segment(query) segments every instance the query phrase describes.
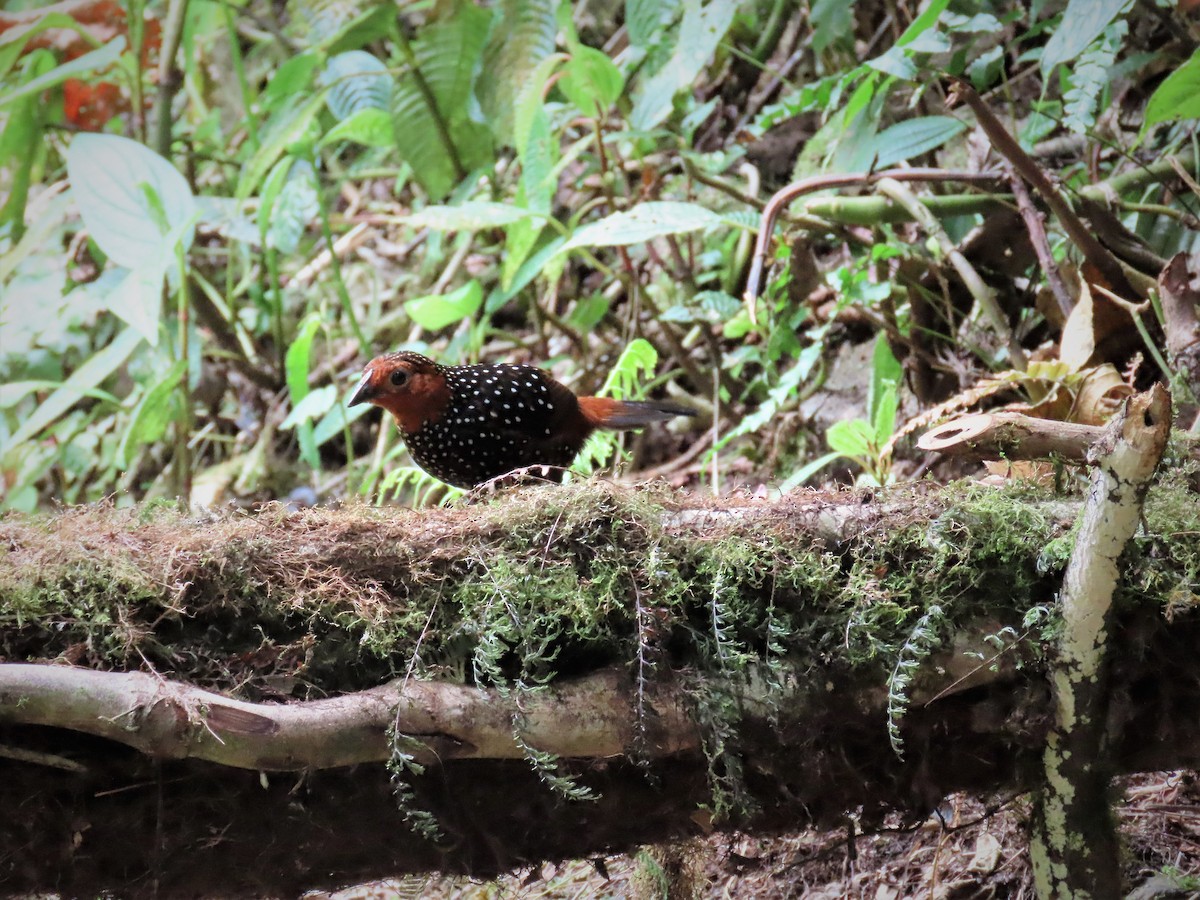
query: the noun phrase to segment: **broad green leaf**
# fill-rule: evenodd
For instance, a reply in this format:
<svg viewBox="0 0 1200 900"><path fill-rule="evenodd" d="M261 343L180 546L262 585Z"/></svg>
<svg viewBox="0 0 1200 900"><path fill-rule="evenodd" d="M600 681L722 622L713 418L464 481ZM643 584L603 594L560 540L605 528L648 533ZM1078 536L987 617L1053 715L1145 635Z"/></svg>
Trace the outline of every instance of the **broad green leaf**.
<svg viewBox="0 0 1200 900"><path fill-rule="evenodd" d="M105 67L117 61L127 44L124 36L119 36L101 47L60 65L42 75L12 89L0 94L0 108L24 96L38 94L53 87L70 78L74 78L91 71Z"/></svg>
<svg viewBox="0 0 1200 900"><path fill-rule="evenodd" d="M96 352L71 375L62 386L41 403L0 448L0 455L12 448L35 437L60 417L77 402L83 390L96 387L123 365L143 339L134 328L126 328L106 347Z"/></svg>
<svg viewBox="0 0 1200 900"><path fill-rule="evenodd" d="M194 198L186 180L169 162L140 143L116 135L80 133L75 136L67 152L67 168L73 193L90 236L114 262L132 270L144 265L149 257L174 252L174 242L165 243L171 230L182 229L183 250L190 247L196 210ZM155 209L149 201L141 185L146 185L157 197L166 221L166 229L159 224Z"/></svg>
<svg viewBox="0 0 1200 900"><path fill-rule="evenodd" d="M310 127L325 102L323 92L319 92L299 106L281 110L265 132L265 139L242 170L235 195L238 200L245 200L253 194L262 180L288 148L300 141L308 135Z"/></svg>
<svg viewBox="0 0 1200 900"><path fill-rule="evenodd" d="M426 227L441 231L471 231L487 228L504 226L534 216L529 210L508 204L482 201L469 201L455 206L429 206L406 217L408 223L417 227Z"/></svg>
<svg viewBox="0 0 1200 900"><path fill-rule="evenodd" d="M646 49L661 41L664 32L670 23L674 9L678 4L673 0L625 0L625 23L630 42L634 47Z"/></svg>
<svg viewBox="0 0 1200 900"><path fill-rule="evenodd" d="M129 466L138 447L147 443L152 443L162 438L172 417L172 395L178 386L185 372L186 364L184 360L178 360L161 380L145 392L135 409L117 452L117 459L122 467Z"/></svg>
<svg viewBox="0 0 1200 900"><path fill-rule="evenodd" d="M1060 23L1051 36L1042 52L1040 67L1043 78L1047 78L1057 65L1072 62L1098 38L1111 21L1132 4L1134 0L1070 0Z"/></svg>
<svg viewBox="0 0 1200 900"><path fill-rule="evenodd" d="M315 313L310 313L300 325L297 336L289 347L285 356L285 375L293 412L302 405L309 395L308 379L312 343L321 326L321 318ZM301 459L314 470L320 468L320 458L313 437L312 426L305 417L296 431Z"/></svg>
<svg viewBox="0 0 1200 900"><path fill-rule="evenodd" d="M634 106L629 119L631 127L637 130L650 130L665 120L672 112L674 96L686 87L690 87L713 56L718 45L731 24L738 5L721 0L713 0L702 7L699 0L684 0L684 12L677 43L670 59L648 78L640 83L633 97Z"/></svg>
<svg viewBox="0 0 1200 900"><path fill-rule="evenodd" d="M1193 54L1191 58L1165 79L1152 94L1146 108L1143 130L1155 124L1176 119L1200 118L1200 49Z"/></svg>
<svg viewBox="0 0 1200 900"><path fill-rule="evenodd" d="M290 430L299 425L310 423L313 419L323 416L337 403L339 391L335 385L328 385L308 392L304 398L294 405L290 412L280 426L283 430Z"/></svg>
<svg viewBox="0 0 1200 900"><path fill-rule="evenodd" d="M429 295L406 301L404 307L409 317L420 326L431 331L436 331L474 315L479 310L483 300L482 287L478 281L472 280L451 293L442 295Z"/></svg>
<svg viewBox="0 0 1200 900"><path fill-rule="evenodd" d="M262 105L268 109L273 109L308 91L320 60L315 52L306 52L287 59L275 70L261 96Z"/></svg>
<svg viewBox="0 0 1200 900"><path fill-rule="evenodd" d="M934 150L965 130L966 124L950 116L928 116L896 123L875 136L870 144L876 167L882 169Z"/></svg>
<svg viewBox="0 0 1200 900"><path fill-rule="evenodd" d="M330 408L318 423L313 427L313 441L316 446L320 447L334 437L341 434L344 427L356 421L372 409L368 404L362 404L352 408L346 408L345 403L339 402Z"/></svg>
<svg viewBox="0 0 1200 900"><path fill-rule="evenodd" d="M628 245L647 241L659 237L695 231L721 223L721 216L697 204L673 201L654 201L641 204L628 211L615 213L603 219L578 228L562 249L565 251L580 247Z"/></svg>
<svg viewBox="0 0 1200 900"><path fill-rule="evenodd" d="M309 392L308 377L312 343L321 325L321 319L315 314L311 314L301 323L296 337L288 348L285 358L285 375L293 408L302 401Z"/></svg>
<svg viewBox="0 0 1200 900"><path fill-rule="evenodd" d="M327 107L340 122L359 112L370 109L387 111L390 107L392 90L392 78L384 63L371 54L361 50L352 50L330 58L320 77L320 84L329 88L326 98Z"/></svg>
<svg viewBox="0 0 1200 900"><path fill-rule="evenodd" d="M599 118L619 99L624 86L624 78L620 70L603 51L580 44L571 47L570 58L563 70L563 75L555 84L570 101L587 116Z"/></svg>
<svg viewBox="0 0 1200 900"><path fill-rule="evenodd" d="M541 62L553 53L557 31L556 0L500 0L498 6L500 14L484 52L484 68L478 87L479 100L492 131L500 143L516 146L514 126L516 108L528 82Z"/></svg>
<svg viewBox="0 0 1200 900"><path fill-rule="evenodd" d="M395 140L391 115L389 111L372 108L366 108L353 113L350 117L340 122L327 132L320 142L322 146L341 140L349 141L366 146L386 148L395 145Z"/></svg>
<svg viewBox="0 0 1200 900"><path fill-rule="evenodd" d="M837 421L826 430L826 439L831 449L846 456L855 457L859 459L871 457L874 432L872 425L863 419Z"/></svg>

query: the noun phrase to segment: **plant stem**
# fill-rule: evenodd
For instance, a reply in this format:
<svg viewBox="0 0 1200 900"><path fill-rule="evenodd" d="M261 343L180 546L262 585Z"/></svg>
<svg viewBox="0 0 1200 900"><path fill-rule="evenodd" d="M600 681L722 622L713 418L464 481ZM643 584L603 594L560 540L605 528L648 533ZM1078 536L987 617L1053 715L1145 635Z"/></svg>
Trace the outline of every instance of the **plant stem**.
<svg viewBox="0 0 1200 900"><path fill-rule="evenodd" d="M326 205L322 202L319 206L319 216L323 235L330 258L330 265L339 299L352 331L364 356L369 359L372 355L370 344L362 330L354 311L353 304L343 278Z"/></svg>
<svg viewBox="0 0 1200 900"><path fill-rule="evenodd" d="M192 475L189 441L193 423L190 383L191 368L189 330L189 283L186 256L182 244L177 244L176 249L179 283L177 296L180 358L184 363L184 371L180 383L181 413L176 423L174 471L177 495L186 508L190 506Z"/></svg>
<svg viewBox="0 0 1200 900"><path fill-rule="evenodd" d="M173 98L180 84L180 72L175 64L181 41L188 0L171 0L166 20L159 64L158 80L159 84L155 107L155 126L154 149L164 157L169 158L172 134L171 106Z"/></svg>

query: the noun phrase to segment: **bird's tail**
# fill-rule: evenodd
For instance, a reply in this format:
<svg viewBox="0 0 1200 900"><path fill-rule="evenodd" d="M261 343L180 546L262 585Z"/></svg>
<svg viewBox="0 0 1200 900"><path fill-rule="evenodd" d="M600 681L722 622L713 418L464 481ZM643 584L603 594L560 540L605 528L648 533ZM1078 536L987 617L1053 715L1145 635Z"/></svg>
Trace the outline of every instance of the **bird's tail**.
<svg viewBox="0 0 1200 900"><path fill-rule="evenodd" d="M695 411L679 404L659 401L620 401L607 398L591 397L579 397L579 406L585 418L596 428L619 430L638 428L678 416L696 416Z"/></svg>

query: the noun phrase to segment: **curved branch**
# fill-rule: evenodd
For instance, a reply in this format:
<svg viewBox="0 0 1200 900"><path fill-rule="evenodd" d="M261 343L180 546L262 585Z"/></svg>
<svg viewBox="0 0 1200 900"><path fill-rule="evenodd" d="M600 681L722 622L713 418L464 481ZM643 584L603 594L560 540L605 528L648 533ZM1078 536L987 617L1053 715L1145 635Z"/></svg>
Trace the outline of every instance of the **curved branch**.
<svg viewBox="0 0 1200 900"><path fill-rule="evenodd" d="M102 672L56 665L0 664L0 722L61 727L116 741L158 758L196 758L238 768L274 771L330 768L389 759L391 752L387 732L391 727L410 740L403 748L421 763L468 758L510 759L525 756L512 737L516 731L527 745L563 757L609 757L629 752L635 743L635 704L629 680L611 670L520 695L447 683L399 680L374 689L327 699L283 704L249 703L142 672ZM650 734L637 736L638 751L653 755L667 755L699 746L699 735L677 698L661 687L646 687L645 699L655 712L643 722Z"/></svg>

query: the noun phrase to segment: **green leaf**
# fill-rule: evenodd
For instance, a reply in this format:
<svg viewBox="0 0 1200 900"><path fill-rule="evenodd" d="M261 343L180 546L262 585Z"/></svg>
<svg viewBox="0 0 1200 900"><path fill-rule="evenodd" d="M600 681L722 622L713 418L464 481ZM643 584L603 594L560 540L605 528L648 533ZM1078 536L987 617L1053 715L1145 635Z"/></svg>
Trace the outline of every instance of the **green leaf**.
<svg viewBox="0 0 1200 900"><path fill-rule="evenodd" d="M659 237L690 232L713 226L721 222L719 215L697 204L674 201L653 201L641 204L628 211L615 213L603 219L578 228L562 249L566 251L580 247L628 245L647 241Z"/></svg>
<svg viewBox="0 0 1200 900"><path fill-rule="evenodd" d="M858 460L869 459L872 455L874 432L872 425L863 419L837 421L826 430L826 439L831 449L841 454Z"/></svg>
<svg viewBox="0 0 1200 900"><path fill-rule="evenodd" d="M269 245L288 255L295 252L308 225L320 211L319 188L316 171L312 163L307 160L292 160L286 177L271 206L266 235Z"/></svg>
<svg viewBox="0 0 1200 900"><path fill-rule="evenodd" d="M376 110L387 111L391 105L392 79L384 63L371 54L361 50L352 50L330 58L320 78L320 84L329 88L326 98L327 107L340 122L357 113L366 110Z"/></svg>
<svg viewBox="0 0 1200 900"><path fill-rule="evenodd" d="M13 407L29 394L38 391L63 388L74 391L80 396L85 396L104 401L118 406L121 402L117 397L110 393L94 387L78 387L59 382L41 379L0 384L0 409L7 409Z"/></svg>
<svg viewBox="0 0 1200 900"><path fill-rule="evenodd" d="M429 206L406 217L406 221L416 227L426 227L441 231L472 231L487 228L504 226L534 216L529 210L508 204L480 201L469 201L461 204L450 206Z"/></svg>
<svg viewBox="0 0 1200 900"><path fill-rule="evenodd" d="M9 171L9 196L0 206L0 230L7 226L10 240L19 240L25 229L24 219L34 164L42 157L41 146L44 127L43 105L37 95L28 95L14 104L8 113L7 122L0 133L0 169ZM24 66L21 80L26 81L39 77L52 68L55 62L53 55L48 50L40 49L30 54Z"/></svg>
<svg viewBox="0 0 1200 900"><path fill-rule="evenodd" d="M479 100L493 133L501 143L515 146L516 140L514 128L515 113L518 102L536 66L553 53L557 31L556 0L501 0L499 7L500 14L484 53L484 71L478 87Z"/></svg>
<svg viewBox="0 0 1200 900"><path fill-rule="evenodd" d="M630 42L634 47L645 49L660 42L678 4L672 0L625 0L625 23Z"/></svg>
<svg viewBox="0 0 1200 900"><path fill-rule="evenodd" d="M896 45L903 47L911 44L931 29L937 22L942 13L949 6L949 0L932 0L910 24L897 40Z"/></svg>
<svg viewBox="0 0 1200 900"><path fill-rule="evenodd" d="M624 87L624 76L614 62L602 51L580 44L571 47L571 55L563 70L563 76L555 83L570 102L586 115L595 118L601 117L619 98Z"/></svg>
<svg viewBox="0 0 1200 900"><path fill-rule="evenodd" d="M245 200L253 194L262 180L288 148L305 138L308 134L310 126L325 102L323 92L315 95L299 106L281 110L265 130L266 138L242 170L235 195L238 200Z"/></svg>
<svg viewBox="0 0 1200 900"><path fill-rule="evenodd" d="M292 102L295 97L307 92L312 82L319 60L318 55L310 51L290 58L283 62L275 71L261 96L261 102L266 109L272 110L286 103Z"/></svg>
<svg viewBox="0 0 1200 900"><path fill-rule="evenodd" d="M1108 24L1132 4L1133 0L1070 0L1060 23L1051 36L1042 52L1040 67L1043 78L1047 78L1056 66L1073 61L1100 36Z"/></svg>
<svg viewBox="0 0 1200 900"><path fill-rule="evenodd" d="M966 127L964 122L949 116L929 116L908 120L892 125L875 136L869 146L874 149L875 167L882 169L934 150L964 131Z"/></svg>
<svg viewBox="0 0 1200 900"><path fill-rule="evenodd" d="M1200 118L1200 49L1193 54L1191 58L1165 79L1152 94L1146 108L1144 120L1143 131L1158 123L1170 120Z"/></svg>
<svg viewBox="0 0 1200 900"><path fill-rule="evenodd" d="M631 127L637 130L650 130L665 120L672 112L674 96L686 87L690 87L713 56L718 45L732 23L738 4L715 0L702 7L699 0L684 0L684 12L677 43L670 59L649 77L640 83L633 97L634 106L629 119Z"/></svg>
<svg viewBox="0 0 1200 900"><path fill-rule="evenodd" d="M472 280L451 293L442 295L429 295L406 301L404 307L409 317L420 326L431 331L436 331L474 315L479 309L483 301L482 287L478 281Z"/></svg>
<svg viewBox="0 0 1200 900"><path fill-rule="evenodd" d="M1110 24L1096 41L1085 50L1071 69L1069 78L1070 86L1063 99L1064 117L1063 123L1070 131L1084 135L1094 124L1101 95L1110 82L1114 62L1123 42L1128 27L1122 19Z"/></svg>
<svg viewBox="0 0 1200 900"><path fill-rule="evenodd" d="M321 325L321 318L314 313L306 317L299 327L297 336L288 348L285 358L285 376L293 409L309 394L308 377L312 343Z"/></svg>
<svg viewBox="0 0 1200 900"><path fill-rule="evenodd" d="M471 119L471 88L492 18L492 13L460 1L449 18L423 26L420 39L411 43L414 57L465 169L470 170L489 161L492 156L491 134L485 125ZM458 176L427 99L411 72L400 79L394 91L392 111L394 140L401 158L411 166L415 178L432 198L444 197L457 182Z"/></svg>
<svg viewBox="0 0 1200 900"><path fill-rule="evenodd" d="M82 133L75 136L67 152L67 171L81 215L92 239L117 264L132 269L142 266L148 257L174 251L174 241L167 241L172 230L182 229L183 250L190 247L193 229L189 226L196 216L195 200L186 180L169 162L140 143L115 135ZM153 205L148 201L142 185L148 186L157 196L166 219L166 228L157 222Z"/></svg>
<svg viewBox="0 0 1200 900"><path fill-rule="evenodd" d="M107 346L95 353L74 372L62 386L41 403L0 448L0 455L34 437L59 418L76 403L84 390L95 388L126 362L143 338L134 328L126 328Z"/></svg>
<svg viewBox="0 0 1200 900"><path fill-rule="evenodd" d="M290 430L299 425L310 423L314 419L325 415L337 403L339 391L335 385L328 385L318 389L310 391L292 409L280 426L281 429Z"/></svg>
<svg viewBox="0 0 1200 900"><path fill-rule="evenodd" d="M24 96L36 95L57 85L69 78L74 78L91 71L109 66L118 60L126 45L124 36L119 36L103 46L56 67L43 75L0 94L0 108Z"/></svg>
<svg viewBox="0 0 1200 900"><path fill-rule="evenodd" d="M302 405L310 393L308 381L312 343L321 326L321 319L317 313L310 313L301 323L297 336L288 349L285 358L285 374L293 412ZM314 470L320 468L320 458L313 437L312 427L306 418L298 424L297 435L301 459Z"/></svg>
<svg viewBox="0 0 1200 900"><path fill-rule="evenodd" d="M147 443L152 443L162 438L172 417L172 397L185 372L186 362L179 359L163 378L146 392L135 408L118 450L117 459L122 468L129 466L138 447Z"/></svg>
<svg viewBox="0 0 1200 900"><path fill-rule="evenodd" d="M384 148L394 146L395 140L391 114L387 111L373 108L359 110L330 129L319 143L324 146L340 140L344 140L367 146Z"/></svg>
<svg viewBox="0 0 1200 900"><path fill-rule="evenodd" d="M852 42L854 37L854 4L845 0L814 0L811 6L810 19L813 30L812 44L814 53L820 54L835 43L845 43Z"/></svg>

